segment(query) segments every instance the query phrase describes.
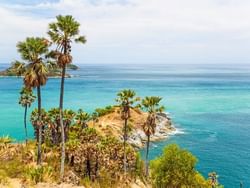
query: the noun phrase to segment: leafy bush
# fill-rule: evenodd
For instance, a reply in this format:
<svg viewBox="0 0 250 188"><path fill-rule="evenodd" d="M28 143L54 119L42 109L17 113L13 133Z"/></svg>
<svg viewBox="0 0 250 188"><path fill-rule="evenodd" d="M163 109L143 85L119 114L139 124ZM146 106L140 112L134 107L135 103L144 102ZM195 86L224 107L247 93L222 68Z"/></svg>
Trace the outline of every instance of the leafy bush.
<svg viewBox="0 0 250 188"><path fill-rule="evenodd" d="M164 149L163 154L158 158L150 162L151 175L153 186L157 188L168 188L176 187L180 188L185 187L189 187L204 188L209 187L208 183L195 169L195 167L197 160L191 153L181 148L175 144L173 144L168 146Z"/></svg>

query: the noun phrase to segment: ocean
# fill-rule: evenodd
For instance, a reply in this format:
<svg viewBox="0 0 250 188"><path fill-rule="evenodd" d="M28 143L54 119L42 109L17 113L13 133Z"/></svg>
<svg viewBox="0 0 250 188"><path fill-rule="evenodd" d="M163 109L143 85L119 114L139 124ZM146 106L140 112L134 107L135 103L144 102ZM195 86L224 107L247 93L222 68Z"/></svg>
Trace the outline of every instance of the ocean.
<svg viewBox="0 0 250 188"><path fill-rule="evenodd" d="M95 108L115 104L116 93L123 88L130 88L135 90L140 97L154 95L163 97L162 105L163 103L180 133L171 136L164 141L152 143L150 147L150 158L152 159L160 155L163 148L170 143L176 143L192 152L198 159L197 169L206 177L210 171L216 171L219 175L219 180L227 188L236 188L243 182L244 187L250 187L250 65L224 65L216 64L186 65L159 65L155 64L147 65L80 65L80 70L71 73L76 77L66 79L65 92L65 108L71 108L75 110L82 108L91 113ZM9 135L13 137L18 141L24 139L23 120L24 109L18 103L19 93L22 83L22 78L6 78L0 77L0 135ZM57 107L59 102L59 79L51 78L48 82L46 86L42 88L42 106L45 108ZM33 136L32 126L29 123L29 137ZM0 64L0 70L5 69L8 65L4 64ZM36 107L35 103L32 108Z"/></svg>

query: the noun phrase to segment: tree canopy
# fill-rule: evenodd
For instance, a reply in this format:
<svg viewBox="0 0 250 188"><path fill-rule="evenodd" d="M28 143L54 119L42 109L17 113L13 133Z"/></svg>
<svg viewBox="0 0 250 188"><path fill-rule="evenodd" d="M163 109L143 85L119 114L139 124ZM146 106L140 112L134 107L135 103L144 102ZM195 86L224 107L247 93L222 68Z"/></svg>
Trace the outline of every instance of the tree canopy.
<svg viewBox="0 0 250 188"><path fill-rule="evenodd" d="M157 159L151 161L150 165L152 182L155 188L184 188L188 187L203 188L209 188L209 183L196 171L195 167L197 160L189 151L182 149L176 144L173 144L168 146L163 150L163 154Z"/></svg>

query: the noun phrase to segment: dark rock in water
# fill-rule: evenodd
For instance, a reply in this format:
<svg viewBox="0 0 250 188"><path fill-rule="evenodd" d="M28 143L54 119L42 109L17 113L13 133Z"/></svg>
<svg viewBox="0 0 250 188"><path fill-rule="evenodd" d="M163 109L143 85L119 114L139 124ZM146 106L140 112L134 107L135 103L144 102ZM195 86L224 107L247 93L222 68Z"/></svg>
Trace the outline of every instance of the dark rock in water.
<svg viewBox="0 0 250 188"><path fill-rule="evenodd" d="M167 114L162 112L158 112L160 113L157 113L157 115L165 118L168 118Z"/></svg>

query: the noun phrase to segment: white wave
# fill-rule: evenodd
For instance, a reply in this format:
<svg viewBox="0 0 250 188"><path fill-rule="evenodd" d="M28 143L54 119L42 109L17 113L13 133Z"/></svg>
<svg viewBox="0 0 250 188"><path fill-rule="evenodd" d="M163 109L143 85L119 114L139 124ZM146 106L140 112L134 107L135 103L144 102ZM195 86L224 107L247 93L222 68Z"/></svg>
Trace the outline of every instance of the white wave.
<svg viewBox="0 0 250 188"><path fill-rule="evenodd" d="M172 136L173 135L178 135L185 134L184 130L179 128L176 128L174 125L175 128L176 129L168 134Z"/></svg>

